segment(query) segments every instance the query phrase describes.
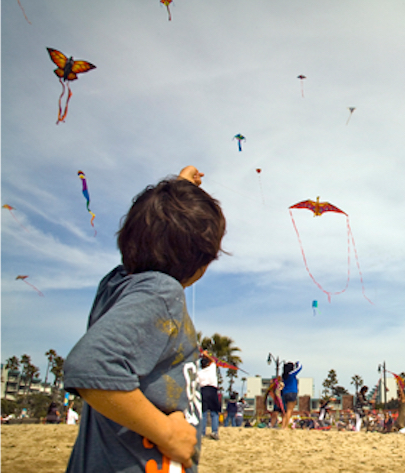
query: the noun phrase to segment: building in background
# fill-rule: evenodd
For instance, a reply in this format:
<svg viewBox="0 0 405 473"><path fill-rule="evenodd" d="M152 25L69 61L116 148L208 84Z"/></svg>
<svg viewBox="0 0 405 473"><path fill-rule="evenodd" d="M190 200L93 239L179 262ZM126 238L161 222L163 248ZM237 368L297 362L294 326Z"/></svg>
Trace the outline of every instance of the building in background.
<svg viewBox="0 0 405 473"><path fill-rule="evenodd" d="M33 378L31 381L28 376L23 375L21 371L6 369L2 363L1 368L1 399L16 400L17 397L28 393L42 393L51 394L51 387L48 382L46 386L40 378Z"/></svg>

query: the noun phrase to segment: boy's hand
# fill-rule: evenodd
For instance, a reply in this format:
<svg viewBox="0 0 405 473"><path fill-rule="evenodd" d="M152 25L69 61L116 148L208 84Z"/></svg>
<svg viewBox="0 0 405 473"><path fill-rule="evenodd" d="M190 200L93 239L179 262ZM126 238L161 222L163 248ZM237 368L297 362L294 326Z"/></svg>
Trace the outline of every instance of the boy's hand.
<svg viewBox="0 0 405 473"><path fill-rule="evenodd" d="M179 174L179 178L183 178L190 181L191 182L198 186L200 186L202 182L201 179L204 175L204 173L199 172L196 167L190 165L182 169Z"/></svg>
<svg viewBox="0 0 405 473"><path fill-rule="evenodd" d="M167 457L182 464L186 468L192 467L192 461L191 459L194 454L197 441L197 433L195 428L186 421L183 412L178 411L168 415L169 425L169 434L166 438L167 440L164 445L157 445L159 451Z"/></svg>

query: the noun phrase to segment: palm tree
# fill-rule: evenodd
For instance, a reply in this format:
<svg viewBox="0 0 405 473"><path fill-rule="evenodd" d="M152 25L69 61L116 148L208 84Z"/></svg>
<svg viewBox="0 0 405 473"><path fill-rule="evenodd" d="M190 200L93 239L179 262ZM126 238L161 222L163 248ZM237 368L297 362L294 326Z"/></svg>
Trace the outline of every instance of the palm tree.
<svg viewBox="0 0 405 473"><path fill-rule="evenodd" d="M49 349L45 354L46 358L47 356L48 362L46 372L46 374L44 384L46 387L48 376L49 370L52 365L53 365L53 361L54 359L57 355L56 351L52 349Z"/></svg>
<svg viewBox="0 0 405 473"><path fill-rule="evenodd" d="M5 369L7 369L11 371L16 371L19 369L20 363L19 359L15 356L9 357L6 361Z"/></svg>
<svg viewBox="0 0 405 473"><path fill-rule="evenodd" d="M364 383L362 378L358 375L354 375L351 379L352 379L350 384L351 384L355 385L355 390L357 394L359 388L363 386Z"/></svg>
<svg viewBox="0 0 405 473"><path fill-rule="evenodd" d="M57 355L54 359L53 361L53 365L51 369L51 372L54 376L54 384L55 390L58 390L63 380L63 368L64 360L61 356Z"/></svg>
<svg viewBox="0 0 405 473"><path fill-rule="evenodd" d="M201 341L201 347L205 350L210 351L214 356L227 362L237 367L242 361L242 359L234 353L236 352L241 352L240 348L234 346L234 340L228 337L216 333L211 337L204 337ZM229 379L229 385L228 390L230 394L235 380L238 376L237 370L228 369L226 375ZM222 376L218 368L218 389L222 391Z"/></svg>

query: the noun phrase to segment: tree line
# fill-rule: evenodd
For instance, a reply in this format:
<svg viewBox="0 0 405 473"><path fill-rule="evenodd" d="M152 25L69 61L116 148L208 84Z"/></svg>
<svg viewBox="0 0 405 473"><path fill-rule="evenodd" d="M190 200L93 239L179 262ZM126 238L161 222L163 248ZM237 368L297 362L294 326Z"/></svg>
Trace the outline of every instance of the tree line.
<svg viewBox="0 0 405 473"><path fill-rule="evenodd" d="M8 415L13 414L18 417L24 407L29 417L39 418L47 416L46 415L49 404L53 401L63 406L63 399L64 393L60 392L63 380L63 370L64 358L58 355L54 349L50 349L45 354L48 360L43 387L50 387L50 392L31 392L32 383L40 377L40 369L33 364L29 355L23 354L20 358L13 356L7 359L5 364L5 368L11 371L18 371L20 375L19 383L16 390L15 400L5 399L1 399L1 407L2 415ZM53 383L48 383L49 374L52 374L54 378Z"/></svg>

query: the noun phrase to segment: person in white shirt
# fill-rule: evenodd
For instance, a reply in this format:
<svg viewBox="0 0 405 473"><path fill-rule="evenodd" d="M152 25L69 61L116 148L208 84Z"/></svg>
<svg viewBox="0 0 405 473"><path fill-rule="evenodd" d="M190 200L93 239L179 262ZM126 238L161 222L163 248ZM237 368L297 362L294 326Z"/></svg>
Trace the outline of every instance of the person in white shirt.
<svg viewBox="0 0 405 473"><path fill-rule="evenodd" d="M211 431L210 438L217 440L219 439L218 433L220 405L218 395L218 384L216 364L210 357L203 354L201 361L201 368L198 372L198 379L201 388L203 417L202 426L202 435L206 436L206 429L208 412L210 412L212 426L211 427Z"/></svg>
<svg viewBox="0 0 405 473"><path fill-rule="evenodd" d="M79 417L78 413L73 409L73 405L70 405L70 406L67 413L66 424L71 425L76 425L78 421Z"/></svg>

